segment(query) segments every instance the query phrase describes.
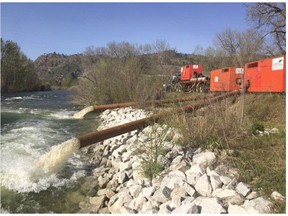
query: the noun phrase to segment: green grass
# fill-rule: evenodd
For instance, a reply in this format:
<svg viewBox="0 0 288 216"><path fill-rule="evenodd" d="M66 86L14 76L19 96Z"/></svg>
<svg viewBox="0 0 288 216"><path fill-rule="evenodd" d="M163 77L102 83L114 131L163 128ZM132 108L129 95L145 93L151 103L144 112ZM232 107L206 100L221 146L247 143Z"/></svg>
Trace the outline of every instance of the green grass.
<svg viewBox="0 0 288 216"><path fill-rule="evenodd" d="M179 144L189 148L201 147L212 150L219 150L228 149L233 151L223 162L239 170L240 180L250 184L254 190L267 197L270 197L271 193L276 190L284 196L286 196L286 121L286 108L285 110L286 95L276 94L246 94L244 102L244 116L242 116L242 111L243 105L241 96L235 100L230 98L216 104L212 104L204 109L197 111L193 114L180 113L167 121L169 126L178 128L182 133L183 137ZM254 132L257 130L262 131L266 128L270 129L276 127L281 133L261 136ZM286 213L286 208L285 203L278 203L274 202L275 213Z"/></svg>

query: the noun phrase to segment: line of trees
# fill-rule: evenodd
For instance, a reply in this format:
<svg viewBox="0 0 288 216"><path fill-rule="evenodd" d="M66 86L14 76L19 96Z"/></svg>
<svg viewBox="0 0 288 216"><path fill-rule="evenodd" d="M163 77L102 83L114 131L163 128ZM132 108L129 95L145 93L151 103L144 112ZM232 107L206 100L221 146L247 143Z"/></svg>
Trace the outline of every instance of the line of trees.
<svg viewBox="0 0 288 216"><path fill-rule="evenodd" d="M28 91L37 89L39 85L39 81L34 65L33 61L28 58L22 51L21 53L20 47L14 42L9 40L5 41L1 37L1 92L5 93L10 92Z"/></svg>

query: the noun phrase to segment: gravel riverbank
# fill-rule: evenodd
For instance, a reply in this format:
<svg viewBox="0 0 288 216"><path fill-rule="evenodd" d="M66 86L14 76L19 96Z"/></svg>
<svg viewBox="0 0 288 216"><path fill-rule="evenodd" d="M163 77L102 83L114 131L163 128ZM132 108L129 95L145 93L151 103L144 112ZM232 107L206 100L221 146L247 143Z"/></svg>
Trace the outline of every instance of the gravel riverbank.
<svg viewBox="0 0 288 216"><path fill-rule="evenodd" d="M175 144L180 135L175 130L164 125L155 124L147 127L141 131L133 131L104 141L94 146L89 146L89 151L93 151L94 156L91 162L96 167L93 171L93 176L97 181L97 187L93 188L94 193L90 191L85 202L80 202L79 206L81 209L79 213L214 213L218 214L223 213L229 213L233 214L244 213L271 213L272 203L267 199L261 196L255 191L251 190L250 186L243 182L238 182L238 175L235 170L220 163L218 159L220 155L206 150L198 149L192 149L187 152L182 147ZM107 110L100 115L102 123L98 129L103 129L146 117L151 113L140 109L124 108L123 109ZM158 143L164 151L164 155L158 155L157 160L164 169L157 177L152 180L143 176L143 160L150 160L154 156L144 151L139 155L139 149L148 148L154 145Z"/></svg>

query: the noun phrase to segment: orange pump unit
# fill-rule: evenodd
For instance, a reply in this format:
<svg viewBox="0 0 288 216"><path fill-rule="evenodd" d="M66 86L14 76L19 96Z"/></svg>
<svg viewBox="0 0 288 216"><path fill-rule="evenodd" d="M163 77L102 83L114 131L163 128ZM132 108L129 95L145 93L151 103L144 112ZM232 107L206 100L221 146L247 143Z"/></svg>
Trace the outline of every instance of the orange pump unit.
<svg viewBox="0 0 288 216"><path fill-rule="evenodd" d="M221 92L239 90L241 86L241 81L243 78L244 71L243 68L228 67L228 68L219 69L211 71L210 82L210 91Z"/></svg>
<svg viewBox="0 0 288 216"><path fill-rule="evenodd" d="M203 66L201 65L196 65L190 64L192 65L188 65L181 67L181 81L187 81L194 77L195 78L196 78L200 75L202 75L203 70Z"/></svg>
<svg viewBox="0 0 288 216"><path fill-rule="evenodd" d="M274 58L270 58L258 61L245 64L245 70L244 81L245 87L248 92L286 92L286 57L284 56Z"/></svg>

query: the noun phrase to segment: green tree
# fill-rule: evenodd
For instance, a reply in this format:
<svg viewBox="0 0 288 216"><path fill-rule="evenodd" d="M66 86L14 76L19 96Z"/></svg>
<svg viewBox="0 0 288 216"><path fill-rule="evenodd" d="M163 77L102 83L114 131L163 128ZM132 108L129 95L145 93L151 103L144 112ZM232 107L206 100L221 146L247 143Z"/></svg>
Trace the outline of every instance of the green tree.
<svg viewBox="0 0 288 216"><path fill-rule="evenodd" d="M22 53L19 46L15 42L11 41L4 41L1 37L1 92L12 92L23 91L34 90L38 85L38 78L36 74L33 61L27 58L24 53Z"/></svg>

